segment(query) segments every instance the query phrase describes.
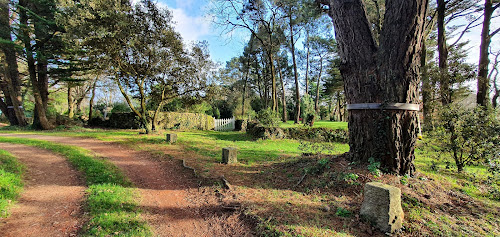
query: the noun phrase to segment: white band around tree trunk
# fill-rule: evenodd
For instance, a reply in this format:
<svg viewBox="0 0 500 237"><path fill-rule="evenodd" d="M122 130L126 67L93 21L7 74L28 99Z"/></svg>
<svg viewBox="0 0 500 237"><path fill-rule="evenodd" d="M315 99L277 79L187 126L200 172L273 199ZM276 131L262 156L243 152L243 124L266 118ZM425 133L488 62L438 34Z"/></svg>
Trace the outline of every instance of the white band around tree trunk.
<svg viewBox="0 0 500 237"><path fill-rule="evenodd" d="M400 110L415 111L419 111L420 109L420 105L418 104L402 103L383 103L385 104L379 103L357 103L355 104L348 104L347 106L347 110L376 110L380 109L385 110Z"/></svg>

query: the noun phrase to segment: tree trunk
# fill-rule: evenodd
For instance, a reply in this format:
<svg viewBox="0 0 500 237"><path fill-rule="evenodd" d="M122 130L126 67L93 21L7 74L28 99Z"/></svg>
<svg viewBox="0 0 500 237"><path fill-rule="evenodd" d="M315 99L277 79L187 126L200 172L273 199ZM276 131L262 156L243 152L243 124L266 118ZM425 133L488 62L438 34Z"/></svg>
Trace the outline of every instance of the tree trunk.
<svg viewBox="0 0 500 237"><path fill-rule="evenodd" d="M489 91L490 85L488 76L489 70L488 68L489 64L489 52L488 52L491 41L490 31L491 18L494 11L492 0L485 0L484 11L484 18L481 36L481 40L479 60L478 71L477 94L477 104L481 106L485 106L489 105Z"/></svg>
<svg viewBox="0 0 500 237"><path fill-rule="evenodd" d="M446 6L445 0L437 0L437 18L438 40L439 64L439 70L440 92L441 102L443 106L447 105L447 104L451 103L451 94L449 81L448 68L448 50L446 42L445 30L445 22Z"/></svg>
<svg viewBox="0 0 500 237"><path fill-rule="evenodd" d="M69 118L73 118L74 116L74 102L73 93L73 89L69 84L67 90L67 94L68 112L68 116Z"/></svg>
<svg viewBox="0 0 500 237"><path fill-rule="evenodd" d="M46 130L54 128L53 127L48 120L46 115L47 99L45 100L42 98L48 98L48 92L43 92L40 90L39 81L37 78L37 74L41 73L43 74L45 72L37 72L37 66L34 59L33 54L31 42L29 29L27 28L28 24L28 17L26 9L28 9L28 5L26 0L19 0L19 4L23 8L19 8L19 12L21 28L21 33L20 37L24 44L25 48L30 81L31 81L35 105L35 109L33 117L33 127L36 129L42 129ZM43 68L40 65L39 68Z"/></svg>
<svg viewBox="0 0 500 237"><path fill-rule="evenodd" d="M286 96L284 82L283 75L281 70L280 68L279 73L280 78L282 93L282 100L283 108L282 117L282 121L286 123L287 121L287 111Z"/></svg>
<svg viewBox="0 0 500 237"><path fill-rule="evenodd" d="M13 106L9 90L7 88L7 83L4 81L0 81L0 91L3 91L5 101L2 101L4 105L3 108L4 106L3 112L9 121L10 125L13 126L17 126L18 124L18 122L15 114L13 108L15 106Z"/></svg>
<svg viewBox="0 0 500 237"><path fill-rule="evenodd" d="M300 96L299 85L297 68L295 52L295 44L293 34L293 23L291 14L290 14L289 18L290 38L291 50L294 73L295 87L295 114L294 123L297 124L299 123L300 115Z"/></svg>
<svg viewBox="0 0 500 237"><path fill-rule="evenodd" d="M20 83L16 52L14 46L11 35L12 30L10 26L10 18L9 20L10 13L8 3L9 1L4 0L0 0L0 38L7 42L1 43L1 48L5 55L6 67L5 80L7 84L4 94L7 100L7 95L11 103L7 105L12 107L12 111L14 114L15 120L10 121L11 125L26 126L27 122L22 108L22 100ZM6 110L10 110L9 108Z"/></svg>
<svg viewBox="0 0 500 237"><path fill-rule="evenodd" d="M320 81L322 76L323 66L323 60L324 59L320 58L320 68L319 75L317 80L316 91L315 105L315 109L316 113L319 113L319 101L320 91L319 93L320 87Z"/></svg>
<svg viewBox="0 0 500 237"><path fill-rule="evenodd" d="M306 63L305 80L305 94L308 94L309 92L309 78L308 80L309 72L309 59L310 55L309 38L309 33L307 30L306 35Z"/></svg>
<svg viewBox="0 0 500 237"><path fill-rule="evenodd" d="M276 79L273 55L270 51L269 53L269 57L271 74L272 87L271 85L272 91L272 110L276 112L278 112L277 93Z"/></svg>
<svg viewBox="0 0 500 237"><path fill-rule="evenodd" d="M250 69L250 60L251 59L247 58L247 65L245 74L243 90L242 95L242 117L244 117L245 113L245 108L246 92L248 81L248 77Z"/></svg>
<svg viewBox="0 0 500 237"><path fill-rule="evenodd" d="M419 68L424 22L428 0L387 1L383 27L380 37L380 46L377 46L373 37L362 0L319 0L323 3L329 3L329 14L333 21L341 60L340 70L345 82L345 96L348 104L367 103L405 103L418 104L418 88L420 76ZM350 159L365 162L372 156L381 162L381 169L387 172L403 175L413 173L415 169L413 162L418 130L417 118L418 111L380 109L378 110L349 110L349 131Z"/></svg>
<svg viewBox="0 0 500 237"><path fill-rule="evenodd" d="M89 101L89 120L93 119L92 118L93 112L93 105L95 96L95 92L98 79L97 75L94 81L92 86L92 90L91 97Z"/></svg>
<svg viewBox="0 0 500 237"><path fill-rule="evenodd" d="M427 50L425 41L424 39L422 46L422 56L421 60L422 76L422 96L423 110L424 128L428 130L432 130L433 126L432 109L432 104L431 106L432 100L432 88L428 72L427 62L426 51Z"/></svg>

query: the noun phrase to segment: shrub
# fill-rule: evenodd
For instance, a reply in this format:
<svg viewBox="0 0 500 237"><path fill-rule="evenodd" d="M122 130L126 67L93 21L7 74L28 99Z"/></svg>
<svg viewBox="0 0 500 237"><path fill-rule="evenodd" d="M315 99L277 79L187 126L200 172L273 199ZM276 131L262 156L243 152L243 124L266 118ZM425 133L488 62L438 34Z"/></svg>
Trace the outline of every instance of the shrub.
<svg viewBox="0 0 500 237"><path fill-rule="evenodd" d="M272 127L278 127L281 121L278 114L274 111L273 112L270 108L259 111L257 115L257 119L262 125Z"/></svg>
<svg viewBox="0 0 500 237"><path fill-rule="evenodd" d="M476 163L488 163L498 158L499 154L500 138L500 124L493 110L480 107L473 109L466 109L457 105L451 105L443 108L439 116L438 127L431 134L435 141L441 148L441 152L447 152L451 153L457 167L458 172L461 172L466 165L470 165Z"/></svg>
<svg viewBox="0 0 500 237"><path fill-rule="evenodd" d="M306 120L305 123L306 124L310 126L313 126L316 115L317 117L316 112L314 107L315 105L315 103L311 96L309 94L305 94L301 99L300 103L301 105L301 117Z"/></svg>

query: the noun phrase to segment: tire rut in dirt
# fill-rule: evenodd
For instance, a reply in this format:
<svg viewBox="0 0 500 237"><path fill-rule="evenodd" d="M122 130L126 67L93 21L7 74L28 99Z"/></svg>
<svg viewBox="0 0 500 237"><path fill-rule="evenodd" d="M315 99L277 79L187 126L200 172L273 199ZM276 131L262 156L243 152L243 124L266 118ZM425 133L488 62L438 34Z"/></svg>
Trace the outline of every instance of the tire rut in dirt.
<svg viewBox="0 0 500 237"><path fill-rule="evenodd" d="M0 148L9 152L17 158L22 163L26 166L25 183L24 190L18 200L17 204L10 209L11 216L0 221L0 235L5 237L34 236L75 236L83 223L82 217L83 215L81 208L86 188L80 174L72 168L65 158L42 149L21 145L14 144L0 143Z"/></svg>

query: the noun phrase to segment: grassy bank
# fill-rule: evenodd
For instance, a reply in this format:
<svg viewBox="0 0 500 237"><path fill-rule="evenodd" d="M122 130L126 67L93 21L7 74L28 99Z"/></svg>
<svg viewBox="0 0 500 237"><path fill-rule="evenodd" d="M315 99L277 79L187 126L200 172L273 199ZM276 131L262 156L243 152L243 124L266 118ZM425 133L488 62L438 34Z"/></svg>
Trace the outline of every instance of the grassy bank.
<svg viewBox="0 0 500 237"><path fill-rule="evenodd" d="M80 148L66 145L62 145L33 139L0 137L0 142L4 142L20 144L37 147L55 152L66 157L74 167L82 172L85 176L86 182L89 186L87 190L88 197L86 202L90 220L84 227L82 231L82 236L108 236L112 235L133 236L147 236L152 234L146 222L141 219L138 204L138 195L137 191L130 187L131 183L126 178L117 168L117 167L106 161L95 157L85 150Z"/></svg>
<svg viewBox="0 0 500 237"><path fill-rule="evenodd" d="M24 166L17 161L17 159L8 152L0 149L0 218L6 217L10 214L8 210L11 205L14 204L19 195L23 188L23 184L22 179L24 172Z"/></svg>

